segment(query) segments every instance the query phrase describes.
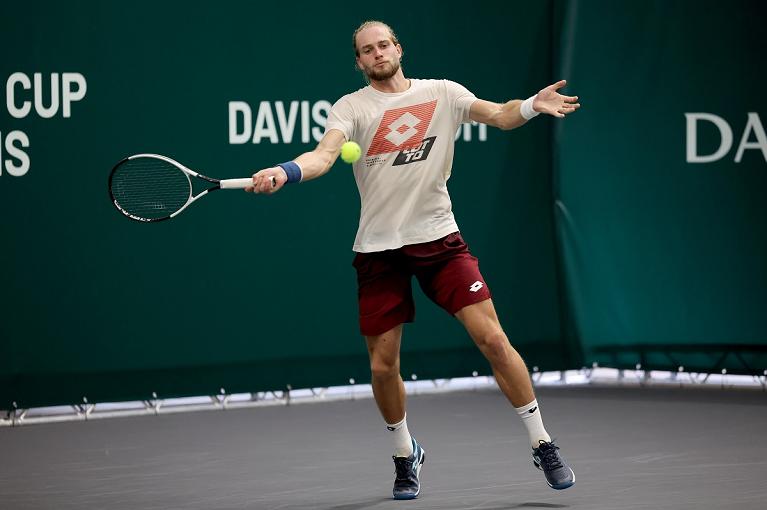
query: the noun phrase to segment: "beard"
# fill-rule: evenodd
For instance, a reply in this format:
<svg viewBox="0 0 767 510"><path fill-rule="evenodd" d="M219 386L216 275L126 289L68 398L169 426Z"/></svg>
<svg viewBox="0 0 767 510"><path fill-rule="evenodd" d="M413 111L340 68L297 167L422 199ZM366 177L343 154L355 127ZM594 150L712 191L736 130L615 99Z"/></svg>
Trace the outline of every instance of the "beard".
<svg viewBox="0 0 767 510"><path fill-rule="evenodd" d="M381 81L388 79L395 75L400 70L400 63L398 59L393 62L387 62L386 66L366 68L365 72L370 80Z"/></svg>

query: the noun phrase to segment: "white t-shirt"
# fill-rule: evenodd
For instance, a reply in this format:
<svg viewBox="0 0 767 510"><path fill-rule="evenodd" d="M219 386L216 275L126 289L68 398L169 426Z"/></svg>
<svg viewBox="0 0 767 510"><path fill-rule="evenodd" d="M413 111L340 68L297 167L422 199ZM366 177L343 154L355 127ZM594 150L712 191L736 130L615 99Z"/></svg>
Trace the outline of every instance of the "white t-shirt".
<svg viewBox="0 0 767 510"><path fill-rule="evenodd" d="M362 156L352 167L361 198L360 222L353 249L357 252L376 252L434 240L458 230L446 184L451 174L455 135L459 125L469 121L470 106L477 98L463 86L448 80L411 80L409 90L399 93L383 93L369 86L342 97L331 108L325 130L338 129L349 140L357 141L362 150Z"/></svg>

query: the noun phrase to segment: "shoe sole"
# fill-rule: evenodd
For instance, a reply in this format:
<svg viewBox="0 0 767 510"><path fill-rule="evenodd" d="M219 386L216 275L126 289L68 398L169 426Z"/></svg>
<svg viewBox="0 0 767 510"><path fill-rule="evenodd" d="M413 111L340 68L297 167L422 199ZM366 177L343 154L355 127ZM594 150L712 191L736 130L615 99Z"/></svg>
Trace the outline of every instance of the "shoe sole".
<svg viewBox="0 0 767 510"><path fill-rule="evenodd" d="M393 500L409 500L416 499L420 493L420 472L425 460L425 452L421 447L421 452L420 461L417 465L416 472L416 476L419 480L418 489L415 494L411 495L393 495Z"/></svg>
<svg viewBox="0 0 767 510"><path fill-rule="evenodd" d="M575 481L575 477L574 472L571 468L567 467L571 470L572 479L569 483L556 485L557 486L553 485L546 480L547 484L553 489L558 490L563 490L568 488L574 485ZM534 459L533 464L538 470L543 471L542 467Z"/></svg>

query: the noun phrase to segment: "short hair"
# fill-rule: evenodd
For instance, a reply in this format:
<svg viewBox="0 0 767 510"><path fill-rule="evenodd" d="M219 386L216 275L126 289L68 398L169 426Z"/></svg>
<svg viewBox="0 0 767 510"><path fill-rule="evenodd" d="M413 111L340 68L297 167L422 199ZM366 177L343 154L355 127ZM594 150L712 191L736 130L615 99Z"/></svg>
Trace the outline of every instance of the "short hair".
<svg viewBox="0 0 767 510"><path fill-rule="evenodd" d="M381 21L375 20L369 20L364 22L354 31L353 36L353 45L355 56L359 57L359 51L356 44L356 38L359 33L363 30L371 26L377 25L385 27L389 32L393 44L398 45L399 43L398 39L392 28L387 24Z"/></svg>

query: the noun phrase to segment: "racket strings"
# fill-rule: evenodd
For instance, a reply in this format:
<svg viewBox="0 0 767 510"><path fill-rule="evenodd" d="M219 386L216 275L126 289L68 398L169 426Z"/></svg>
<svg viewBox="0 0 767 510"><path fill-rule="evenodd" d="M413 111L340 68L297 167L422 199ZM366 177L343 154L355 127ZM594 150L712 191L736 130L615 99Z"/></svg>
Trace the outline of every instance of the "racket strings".
<svg viewBox="0 0 767 510"><path fill-rule="evenodd" d="M172 164L155 158L135 158L124 162L113 171L111 182L111 190L117 204L125 211L132 215L148 219L157 219L169 216L179 210L187 203L191 196L192 188L190 180L186 174Z"/></svg>

